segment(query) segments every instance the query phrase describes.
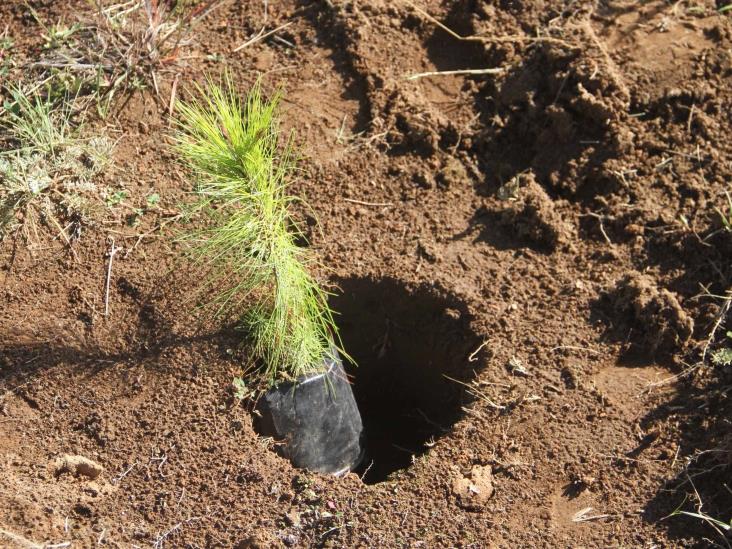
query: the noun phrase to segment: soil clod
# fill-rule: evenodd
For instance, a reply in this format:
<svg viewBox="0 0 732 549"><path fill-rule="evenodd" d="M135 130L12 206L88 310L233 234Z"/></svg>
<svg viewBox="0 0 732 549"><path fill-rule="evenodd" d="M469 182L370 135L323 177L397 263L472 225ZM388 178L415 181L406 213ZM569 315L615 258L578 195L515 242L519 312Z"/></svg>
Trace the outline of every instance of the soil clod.
<svg viewBox="0 0 732 549"><path fill-rule="evenodd" d="M56 460L55 465L56 474L60 475L64 473L69 473L75 476L83 476L93 480L97 478L103 471L103 467L96 462L83 456L77 455L64 455Z"/></svg>
<svg viewBox="0 0 732 549"><path fill-rule="evenodd" d="M673 293L665 289L660 289L650 276L634 273L625 276L617 284L610 297L615 310L627 316L629 328L633 330L635 346L645 354L652 355L656 353L670 354L684 348L689 342L693 333L694 325L693 319L687 314Z"/></svg>
<svg viewBox="0 0 732 549"><path fill-rule="evenodd" d="M491 466L474 466L466 476L461 475L453 479L452 484L452 493L456 497L458 505L469 510L480 510L491 497L494 493L493 478Z"/></svg>
<svg viewBox="0 0 732 549"><path fill-rule="evenodd" d="M513 230L521 238L532 244L552 250L567 243L572 239L573 229L555 208L555 203L537 182L532 173L522 175L521 179L522 185L517 192L518 198L509 205L501 214L501 221L503 225Z"/></svg>

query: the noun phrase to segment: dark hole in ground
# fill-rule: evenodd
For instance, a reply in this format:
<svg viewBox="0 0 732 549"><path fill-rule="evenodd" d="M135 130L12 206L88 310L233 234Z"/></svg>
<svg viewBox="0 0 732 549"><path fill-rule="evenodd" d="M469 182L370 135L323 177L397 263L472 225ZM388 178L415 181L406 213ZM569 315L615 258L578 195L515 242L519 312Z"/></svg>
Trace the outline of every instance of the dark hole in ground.
<svg viewBox="0 0 732 549"><path fill-rule="evenodd" d="M392 473L410 466L414 458L427 452L434 441L445 435L462 415L462 407L468 403L469 396L461 383L468 383L476 375L474 369L481 361L469 362L468 356L480 346L480 339L470 328L470 317L467 305L439 288L431 286L409 287L394 279L349 278L336 281L342 291L332 298L331 306L338 314L335 320L339 326L344 347L359 366L348 369L364 424L366 439L366 458L358 473L364 476L364 481L371 484L383 481Z"/></svg>

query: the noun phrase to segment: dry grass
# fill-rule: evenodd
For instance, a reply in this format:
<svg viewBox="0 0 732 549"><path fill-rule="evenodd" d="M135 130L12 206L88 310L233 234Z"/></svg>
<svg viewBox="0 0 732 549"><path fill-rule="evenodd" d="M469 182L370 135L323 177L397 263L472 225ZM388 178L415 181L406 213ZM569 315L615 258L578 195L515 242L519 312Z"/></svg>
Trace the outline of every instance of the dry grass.
<svg viewBox="0 0 732 549"><path fill-rule="evenodd" d="M73 25L45 27L36 14L36 19L45 29L45 55L32 66L43 70L44 76L53 75L62 91L94 98L102 115L106 115L117 97L129 98L135 90L152 89L160 100L166 102L161 93L161 80L182 70L187 59L183 52L190 45L193 31L198 23L221 4L223 0L213 0L164 3L157 0L134 0L113 4L99 0L88 0L92 10Z"/></svg>

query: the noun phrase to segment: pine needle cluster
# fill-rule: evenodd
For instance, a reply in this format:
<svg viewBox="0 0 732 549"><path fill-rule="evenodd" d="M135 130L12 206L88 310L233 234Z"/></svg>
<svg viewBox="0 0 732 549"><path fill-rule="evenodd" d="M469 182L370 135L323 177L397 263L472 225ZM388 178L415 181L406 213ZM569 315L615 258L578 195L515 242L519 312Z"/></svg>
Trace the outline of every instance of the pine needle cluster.
<svg viewBox="0 0 732 549"><path fill-rule="evenodd" d="M195 176L199 199L193 211L208 213L211 222L207 228L188 235L197 259L207 265L211 274L207 287L215 289L212 301L218 313L234 313L250 336L254 357L261 359L261 371L269 386L323 370L326 360L336 353L337 331L325 292L307 270L311 260L306 249L296 245L302 236L291 216L291 205L300 199L287 193L287 185L295 165L290 142L280 145L277 112L279 96L265 100L258 82L242 102L228 76L220 87L209 79L205 87L196 87L196 98L178 105L176 150Z"/></svg>

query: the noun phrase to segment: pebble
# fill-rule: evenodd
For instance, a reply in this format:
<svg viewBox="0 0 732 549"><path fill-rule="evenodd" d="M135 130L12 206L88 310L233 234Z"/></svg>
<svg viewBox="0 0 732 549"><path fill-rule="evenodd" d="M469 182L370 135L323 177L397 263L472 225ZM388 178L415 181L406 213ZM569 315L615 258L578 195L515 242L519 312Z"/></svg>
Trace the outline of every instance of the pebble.
<svg viewBox="0 0 732 549"><path fill-rule="evenodd" d="M92 460L80 455L67 455L62 456L56 460L55 464L56 468L56 474L59 475L65 472L68 472L76 476L82 475L92 480L97 478L103 471L103 466Z"/></svg>

